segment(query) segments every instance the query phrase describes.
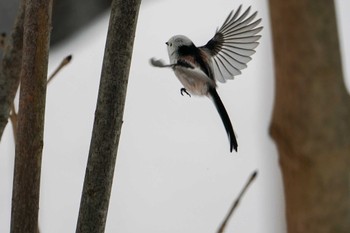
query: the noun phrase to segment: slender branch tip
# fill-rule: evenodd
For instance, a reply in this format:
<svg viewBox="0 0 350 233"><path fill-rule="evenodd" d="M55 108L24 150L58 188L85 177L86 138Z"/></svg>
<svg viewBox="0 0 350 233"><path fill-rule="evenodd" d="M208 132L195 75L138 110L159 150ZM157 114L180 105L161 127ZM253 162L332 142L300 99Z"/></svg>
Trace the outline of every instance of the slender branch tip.
<svg viewBox="0 0 350 233"><path fill-rule="evenodd" d="M258 174L258 173L257 169L256 171L254 171L250 179L252 180L255 179Z"/></svg>
<svg viewBox="0 0 350 233"><path fill-rule="evenodd" d="M72 55L71 54L67 56L64 60L65 61L68 63L72 60Z"/></svg>
<svg viewBox="0 0 350 233"><path fill-rule="evenodd" d="M60 70L68 64L69 64L72 59L72 55L69 55L65 57L60 64L55 70L49 77L47 83L47 84L50 83Z"/></svg>
<svg viewBox="0 0 350 233"><path fill-rule="evenodd" d="M217 232L218 233L223 233L226 227L226 225L229 220L232 216L234 212L241 200L248 188L257 176L258 172L257 170L252 173L252 174L241 191L238 196L233 203L233 204L224 220L220 226Z"/></svg>

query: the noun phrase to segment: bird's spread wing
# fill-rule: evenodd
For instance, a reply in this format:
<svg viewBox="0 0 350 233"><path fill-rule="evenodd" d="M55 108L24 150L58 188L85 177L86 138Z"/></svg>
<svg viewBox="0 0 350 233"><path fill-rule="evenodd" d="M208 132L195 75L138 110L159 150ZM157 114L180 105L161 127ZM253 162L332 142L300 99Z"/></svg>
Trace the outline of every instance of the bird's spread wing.
<svg viewBox="0 0 350 233"><path fill-rule="evenodd" d="M259 43L257 42L261 36L257 35L262 29L262 27L257 27L261 21L261 19L254 20L257 14L257 11L250 15L249 16L250 6L246 11L241 14L241 6L234 12L233 10L226 19L222 26L217 31L214 37L204 46L199 48L208 53L211 57L212 67L216 81L224 82L228 79L233 79L234 76L241 74L241 70L247 67L246 63L248 63L251 59L251 55L255 53L255 49Z"/></svg>

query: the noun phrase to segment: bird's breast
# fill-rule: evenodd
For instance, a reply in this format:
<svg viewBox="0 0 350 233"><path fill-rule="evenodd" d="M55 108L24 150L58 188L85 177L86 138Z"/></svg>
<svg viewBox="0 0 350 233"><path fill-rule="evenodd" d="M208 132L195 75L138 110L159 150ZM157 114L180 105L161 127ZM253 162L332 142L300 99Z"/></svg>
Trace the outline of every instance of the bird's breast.
<svg viewBox="0 0 350 233"><path fill-rule="evenodd" d="M215 87L215 82L208 77L203 71L198 68L197 68L175 67L174 70L175 74L181 83L184 87L189 92L193 95L203 96L208 94L208 91L209 87Z"/></svg>

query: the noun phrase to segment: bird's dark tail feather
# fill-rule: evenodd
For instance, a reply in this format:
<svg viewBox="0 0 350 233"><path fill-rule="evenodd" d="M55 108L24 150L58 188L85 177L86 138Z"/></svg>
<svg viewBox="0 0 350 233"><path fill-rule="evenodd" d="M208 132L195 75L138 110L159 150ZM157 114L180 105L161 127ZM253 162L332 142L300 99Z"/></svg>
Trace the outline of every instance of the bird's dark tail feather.
<svg viewBox="0 0 350 233"><path fill-rule="evenodd" d="M237 153L237 149L238 145L237 142L233 129L230 119L224 106L215 88L210 88L209 91L210 96L212 99L214 103L217 110L218 111L223 123L229 139L230 145L230 152L232 152L232 148L233 150L234 148Z"/></svg>

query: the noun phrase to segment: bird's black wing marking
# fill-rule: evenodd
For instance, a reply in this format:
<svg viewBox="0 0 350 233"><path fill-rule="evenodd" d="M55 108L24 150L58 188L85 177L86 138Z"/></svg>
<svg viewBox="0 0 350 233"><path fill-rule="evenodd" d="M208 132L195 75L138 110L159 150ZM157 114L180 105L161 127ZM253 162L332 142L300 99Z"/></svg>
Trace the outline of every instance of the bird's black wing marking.
<svg viewBox="0 0 350 233"><path fill-rule="evenodd" d="M194 69L195 67L191 64L185 60L179 59L176 64L176 66L179 66L187 68Z"/></svg>
<svg viewBox="0 0 350 233"><path fill-rule="evenodd" d="M178 52L180 58L179 61L183 62L187 62L183 60L182 61L181 57L192 57L193 62L197 64L200 68L210 79L215 80L214 77L213 72L210 67L208 62L205 61L205 54L193 44L189 46L184 45L179 47ZM191 67L186 67L189 68Z"/></svg>

